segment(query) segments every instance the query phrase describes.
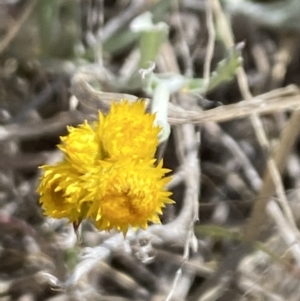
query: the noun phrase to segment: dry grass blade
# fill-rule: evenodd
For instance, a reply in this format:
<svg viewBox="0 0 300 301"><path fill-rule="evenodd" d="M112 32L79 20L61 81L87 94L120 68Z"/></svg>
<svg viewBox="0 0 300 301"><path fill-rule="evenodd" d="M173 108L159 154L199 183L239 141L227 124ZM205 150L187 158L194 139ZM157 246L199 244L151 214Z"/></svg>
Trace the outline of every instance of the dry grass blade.
<svg viewBox="0 0 300 301"><path fill-rule="evenodd" d="M26 140L30 138L41 137L44 135L53 135L53 133L60 133L65 130L66 126L71 124L78 123L79 119L75 115L74 113L70 112L61 112L46 121L39 121L31 122L24 124L13 124L2 126L0 126L0 141L7 140L13 138L21 138Z"/></svg>
<svg viewBox="0 0 300 301"><path fill-rule="evenodd" d="M8 47L11 42L15 37L18 33L21 27L28 18L33 10L37 2L37 0L34 0L30 2L29 3L18 20L16 21L12 27L8 32L5 37L1 40L0 45L0 54Z"/></svg>
<svg viewBox="0 0 300 301"><path fill-rule="evenodd" d="M265 218L265 209L270 199L273 195L275 191L275 185L269 170L267 170L263 180L263 184L261 189L258 195L252 214L251 218L245 232L245 241L253 242L257 237L259 232L258 228L259 229L264 222ZM274 158L278 169L281 174L285 167L288 156L290 154L291 150L294 145L299 133L300 125L300 111L298 110L294 112L282 134L279 145L275 153Z"/></svg>
<svg viewBox="0 0 300 301"><path fill-rule="evenodd" d="M169 122L174 125L188 123L199 124L211 121L214 122L222 122L242 118L248 117L253 114L266 114L278 112L285 110L297 109L300 105L300 95L298 89L294 86L288 86L288 87L275 90L270 96L269 93L260 95L249 100L245 100L235 104L223 106L206 111L200 112L186 111L173 105L169 107Z"/></svg>
<svg viewBox="0 0 300 301"><path fill-rule="evenodd" d="M186 124L190 123L195 124L199 124L209 122L222 122L247 117L254 113L263 114L278 112L285 110L293 110L299 108L300 104L300 94L297 87L292 85L285 88L281 88L254 98L250 100L245 100L236 104L228 105L205 111L188 111L177 105L169 103L168 121L173 125ZM138 98L134 95L126 94L99 92L95 90L84 80L79 77L73 82L72 91L79 101L81 105L80 109L84 115L80 119L73 114L67 113L62 113L46 121L36 121L34 129L31 123L25 124L18 124L3 126L0 127L0 140L6 140L13 137L26 138L41 136L63 129L66 125L78 122L82 119L95 116L98 109L106 111L109 107L111 101L125 98L134 101Z"/></svg>
<svg viewBox="0 0 300 301"><path fill-rule="evenodd" d="M168 119L170 124L174 125L191 123L194 124L199 124L207 122L222 122L235 119L248 117L252 114L266 114L288 110L297 109L300 105L300 94L299 90L296 86L290 85L290 86L272 91L255 97L250 100L245 100L235 104L223 106L206 111L188 111L177 105L170 103L169 106ZM101 92L97 91L90 86L84 78L79 75L74 77L72 88L72 91L79 101L82 106L84 113L94 114L99 109L107 109L112 100L119 100L123 98L129 99L133 101L137 99L137 97L129 94L111 93Z"/></svg>

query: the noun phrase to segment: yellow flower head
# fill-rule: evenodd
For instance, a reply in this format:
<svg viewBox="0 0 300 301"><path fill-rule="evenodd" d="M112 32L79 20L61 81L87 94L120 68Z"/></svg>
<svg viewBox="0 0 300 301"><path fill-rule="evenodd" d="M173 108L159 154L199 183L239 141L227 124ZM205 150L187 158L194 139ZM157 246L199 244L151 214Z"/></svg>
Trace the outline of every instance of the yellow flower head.
<svg viewBox="0 0 300 301"><path fill-rule="evenodd" d="M82 206L80 200L87 195L87 190L85 190L83 181L81 181L80 174L67 162L61 162L54 166L42 166L44 173L37 191L40 193L40 202L44 210L44 214L56 218L67 218L72 222L80 222L84 217L84 210L88 210L87 202Z"/></svg>
<svg viewBox="0 0 300 301"><path fill-rule="evenodd" d="M79 171L84 172L90 168L94 163L96 159L100 159L103 157L97 135L94 129L85 121L80 125L76 128L70 126L68 129L69 134L67 136L61 137L61 142L58 147L62 150L65 155L66 159Z"/></svg>
<svg viewBox="0 0 300 301"><path fill-rule="evenodd" d="M98 185L92 188L95 194L95 199L88 214L91 217L96 221L96 226L101 230L109 230L114 228L126 234L129 226L136 227L146 228L148 221L156 223L160 222L158 215L162 213L162 209L166 204L174 202L168 197L172 194L165 190L165 186L171 178L163 176L170 170L162 168L162 163L155 167L151 164L154 162L123 160L117 163L109 163L103 162L102 167L95 172L95 176L98 180Z"/></svg>
<svg viewBox="0 0 300 301"><path fill-rule="evenodd" d="M170 178L164 176L169 170L162 168L162 163L154 167L154 156L158 143L158 135L161 128L154 125L155 115L146 113L144 101L138 101L134 103L124 100L117 103L112 103L110 112L106 115L99 113L99 120L91 126L86 121L76 128L68 127L69 134L61 139L59 147L64 153L64 161L53 166L42 166L44 173L37 191L40 195L40 201L46 215L56 218L62 218L66 217L72 222L79 224L82 219L87 218L94 219L97 227L101 230L115 229L127 233L128 226L146 228L148 222L160 222L158 215L162 213L162 209L166 204L174 202L168 197L172 194L164 189Z"/></svg>
<svg viewBox="0 0 300 301"><path fill-rule="evenodd" d="M98 130L103 149L107 152L108 156L115 159L124 158L137 158L150 159L154 156L158 143L158 135L162 128L154 125L155 114L146 113L145 102L141 100L132 103L124 99L121 103L112 103L109 114L105 116L101 113L99 115L99 126Z"/></svg>

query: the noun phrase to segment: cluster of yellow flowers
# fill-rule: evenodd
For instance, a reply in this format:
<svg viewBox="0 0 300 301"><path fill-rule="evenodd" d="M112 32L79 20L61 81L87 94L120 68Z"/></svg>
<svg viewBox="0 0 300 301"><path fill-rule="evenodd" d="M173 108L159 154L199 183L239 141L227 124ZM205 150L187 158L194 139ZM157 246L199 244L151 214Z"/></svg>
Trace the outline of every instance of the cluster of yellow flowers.
<svg viewBox="0 0 300 301"><path fill-rule="evenodd" d="M162 213L162 209L166 204L174 202L168 197L172 194L164 189L170 178L165 176L170 170L162 168L162 161L155 165L154 157L158 143L158 135L161 128L154 125L155 115L145 112L145 104L142 100L132 103L124 99L120 102L113 102L109 114L103 115L100 111L98 120L91 125L86 121L76 128L68 127L69 134L61 139L59 147L64 154L64 161L52 166L41 166L44 172L38 190L45 215L57 218L67 218L77 226L85 217L94 220L98 229L103 230L115 229L126 234L128 226L146 228L149 221L157 223L161 222L158 215Z"/></svg>

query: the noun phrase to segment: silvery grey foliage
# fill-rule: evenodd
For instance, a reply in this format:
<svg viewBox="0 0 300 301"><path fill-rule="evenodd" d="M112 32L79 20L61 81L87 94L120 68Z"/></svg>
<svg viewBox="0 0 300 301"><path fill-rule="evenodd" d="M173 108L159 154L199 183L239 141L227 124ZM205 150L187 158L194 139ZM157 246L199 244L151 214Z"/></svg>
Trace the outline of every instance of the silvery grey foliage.
<svg viewBox="0 0 300 301"><path fill-rule="evenodd" d="M256 3L248 1L242 0L225 0L226 5L230 12L235 13L241 13L246 15L250 17L254 21L258 24L278 29L287 30L300 30L300 25L299 21L300 17L300 4L299 0L283 0L275 1L267 3Z"/></svg>

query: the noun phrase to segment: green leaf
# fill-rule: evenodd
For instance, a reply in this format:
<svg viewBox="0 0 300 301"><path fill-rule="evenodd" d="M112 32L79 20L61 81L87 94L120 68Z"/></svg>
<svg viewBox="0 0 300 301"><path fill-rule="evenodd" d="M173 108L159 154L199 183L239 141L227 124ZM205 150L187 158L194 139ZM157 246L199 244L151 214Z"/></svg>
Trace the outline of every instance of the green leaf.
<svg viewBox="0 0 300 301"><path fill-rule="evenodd" d="M139 64L141 68L145 68L150 61L155 61L158 54L161 46L165 40L167 35L167 30L163 29L152 29L154 30L144 31L142 34L140 40L140 46L139 44L141 56L140 63L141 64Z"/></svg>
<svg viewBox="0 0 300 301"><path fill-rule="evenodd" d="M111 55L115 55L124 52L124 48L128 48L133 46L140 36L140 33L133 32L127 27L120 30L114 34L105 41L103 45L105 51L106 51ZM170 10L171 6L174 2L174 0L164 0L156 2L149 8L149 12L152 12L154 24L164 19L169 10Z"/></svg>
<svg viewBox="0 0 300 301"><path fill-rule="evenodd" d="M79 17L80 17L79 10L79 5L77 1L69 0L62 1L56 0L44 0L37 2L36 11L35 13L37 22L37 27L39 34L40 45L41 51L41 55L45 57L61 58L65 59L72 58L76 55L76 46L79 42L80 38Z"/></svg>
<svg viewBox="0 0 300 301"><path fill-rule="evenodd" d="M161 46L167 38L169 27L165 22L161 22L154 24L152 20L152 15L150 12L146 12L133 20L130 27L132 31L137 33L141 33L139 41L139 48L141 56L139 66L142 68L146 68L151 61L154 62L159 52Z"/></svg>
<svg viewBox="0 0 300 301"><path fill-rule="evenodd" d="M114 55L119 54L130 48L136 41L140 35L139 33L135 33L129 30L121 30L123 31L119 31L111 37L104 42L103 47L104 50L111 55Z"/></svg>
<svg viewBox="0 0 300 301"><path fill-rule="evenodd" d="M300 12L299 0L267 0L261 1L255 0L249 1L251 0L226 0L226 5L229 11L234 14L242 14L248 18L251 18L256 24L265 26L282 31L289 30L300 30L299 16Z"/></svg>
<svg viewBox="0 0 300 301"><path fill-rule="evenodd" d="M208 92L216 88L220 85L230 81L234 78L235 74L236 74L237 68L241 66L242 60L241 51L243 44L238 44L230 50L226 58L218 63L216 70L211 74L208 85L206 87L203 78L187 79L186 84L184 87L184 91L188 93L198 93L203 94Z"/></svg>
<svg viewBox="0 0 300 301"><path fill-rule="evenodd" d="M208 86L207 91L213 90L214 89L221 84L231 81L234 77L236 73L237 69L237 68L241 66L242 60L241 51L243 44L240 43L233 47L229 52L228 57L223 60L219 62L216 69L211 75Z"/></svg>
<svg viewBox="0 0 300 301"><path fill-rule="evenodd" d="M184 87L184 92L189 93L204 93L206 89L205 88L204 79L202 78L193 78L191 79L187 79L186 84Z"/></svg>

